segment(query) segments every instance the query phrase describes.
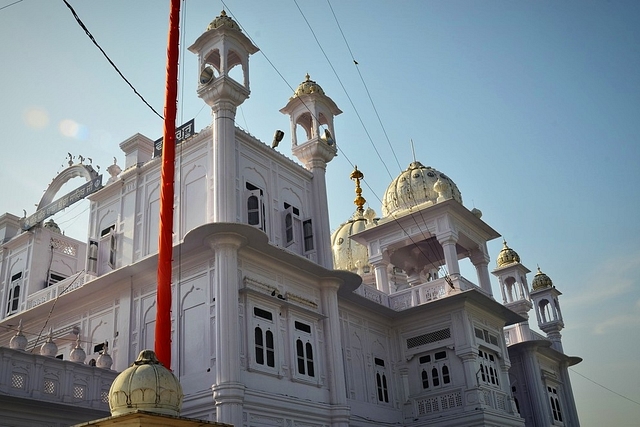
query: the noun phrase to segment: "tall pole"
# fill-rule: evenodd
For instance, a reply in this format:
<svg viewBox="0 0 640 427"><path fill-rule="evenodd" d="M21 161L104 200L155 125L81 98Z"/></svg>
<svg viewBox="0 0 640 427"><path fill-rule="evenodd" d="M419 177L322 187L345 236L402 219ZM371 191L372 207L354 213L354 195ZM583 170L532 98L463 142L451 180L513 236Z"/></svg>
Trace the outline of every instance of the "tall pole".
<svg viewBox="0 0 640 427"><path fill-rule="evenodd" d="M173 235L174 176L175 170L175 125L177 106L177 89L179 46L179 28L180 0L171 0L170 7L166 73L162 159L160 198L159 243L157 279L157 298L155 336L155 351L158 359L167 369L171 369L171 290Z"/></svg>

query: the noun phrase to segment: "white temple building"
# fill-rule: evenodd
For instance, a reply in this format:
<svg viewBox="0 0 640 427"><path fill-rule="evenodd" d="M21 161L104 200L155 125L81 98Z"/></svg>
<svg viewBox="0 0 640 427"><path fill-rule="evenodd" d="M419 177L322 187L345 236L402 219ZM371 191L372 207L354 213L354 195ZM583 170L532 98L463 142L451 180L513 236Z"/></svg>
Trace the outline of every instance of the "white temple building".
<svg viewBox="0 0 640 427"><path fill-rule="evenodd" d="M385 193L380 217L371 209L365 210L359 182L363 174L355 169L356 212L332 234L325 177L340 138L333 121L342 111L308 75L280 111L291 118L292 160L235 126L236 110L250 95L249 57L259 50L223 11L189 49L199 60L197 95L212 109L212 124L179 143L180 172L175 179L172 334L172 369L185 392L181 416L242 426L465 426L580 426L567 368L582 359L564 354L560 332L564 326L558 290L540 269L528 285L529 270L505 241L493 270L486 243L501 236L474 210L465 207L456 183L444 173L415 161L390 184ZM138 133L120 144L124 166L112 165L104 186L91 166L72 162L50 185L33 216L23 218L7 213L0 217L0 410L14 426L67 425L107 414L107 393L113 378L131 364L142 349L154 347L161 158L154 157L154 141ZM90 201L89 235L85 242L65 237L47 216L85 194ZM64 183L77 176L87 179L81 194L57 195ZM459 261L467 257L475 268L475 277L462 277ZM239 82L228 75L232 68L241 67L243 79ZM497 278L499 292L494 296L491 273ZM298 140L297 128L303 128L306 140ZM530 329L533 320L546 337ZM81 343L109 343L90 348Z"/></svg>

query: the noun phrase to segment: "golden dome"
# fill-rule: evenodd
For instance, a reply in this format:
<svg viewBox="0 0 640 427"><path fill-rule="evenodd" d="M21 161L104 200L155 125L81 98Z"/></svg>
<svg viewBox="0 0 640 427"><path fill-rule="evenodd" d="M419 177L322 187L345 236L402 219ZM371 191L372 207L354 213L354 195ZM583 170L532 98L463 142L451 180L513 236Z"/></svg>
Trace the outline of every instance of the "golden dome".
<svg viewBox="0 0 640 427"><path fill-rule="evenodd" d="M520 263L520 258L517 252L507 246L507 242L503 240L503 247L498 256L496 261L498 268L514 263Z"/></svg>
<svg viewBox="0 0 640 427"><path fill-rule="evenodd" d="M534 278L532 282L532 288L534 291L553 287L553 282L547 275L541 271L540 267L538 265L538 271Z"/></svg>
<svg viewBox="0 0 640 427"><path fill-rule="evenodd" d="M207 28L207 31L218 28L223 27L227 27L242 32L239 26L233 19L228 16L224 10L222 10L220 16L216 17L209 25Z"/></svg>
<svg viewBox="0 0 640 427"><path fill-rule="evenodd" d="M109 404L112 416L125 414L140 410L162 414L176 416L180 414L183 396L182 388L177 378L159 362L153 350L142 350L139 355L137 360L128 368L118 375L112 384L109 393Z"/></svg>
<svg viewBox="0 0 640 427"><path fill-rule="evenodd" d="M323 90L316 82L311 80L309 74L306 74L306 79L298 87L295 91L292 97L293 98L297 97L304 94L309 94L318 93L322 95L326 95Z"/></svg>
<svg viewBox="0 0 640 427"><path fill-rule="evenodd" d="M462 204L461 193L454 182L446 175L429 166L424 166L419 161L414 161L396 178L390 183L384 195L383 200L382 211L383 217L401 213L425 202L430 202L434 204L440 201L452 198Z"/></svg>

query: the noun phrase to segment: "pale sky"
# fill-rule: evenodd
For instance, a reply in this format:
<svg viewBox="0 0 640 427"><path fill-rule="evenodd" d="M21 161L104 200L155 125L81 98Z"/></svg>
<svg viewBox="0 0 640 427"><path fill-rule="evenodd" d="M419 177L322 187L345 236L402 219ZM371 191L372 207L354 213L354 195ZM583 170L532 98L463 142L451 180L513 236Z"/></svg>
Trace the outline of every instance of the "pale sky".
<svg viewBox="0 0 640 427"><path fill-rule="evenodd" d="M365 175L364 197L378 213L386 186L413 160L410 141L414 140L416 159L449 175L461 190L465 206L483 210L483 220L502 234L532 272L538 264L560 291L564 320L563 341L565 352L585 359L570 371L582 427L636 426L640 417L640 220L640 167L640 1L337 1L252 1L188 0L182 22L183 33L179 124L195 117L197 130L210 124L210 113L195 93L198 70L195 56L186 50L225 7L261 50L250 60L251 96L237 111L237 125L269 144L276 128L287 132L278 150L290 157L289 118L279 113L307 72L345 112L336 118L335 138L341 152L326 168L332 230L353 214L353 183L348 179L355 163ZM3 130L0 176L1 212L32 214L46 187L66 163L67 152L92 158L104 173L115 157L124 166L124 155L117 145L137 132L156 140L162 133L162 122L134 95L80 28L62 1L27 0L0 10L0 124ZM167 0L69 0L98 42L146 100L160 112L163 107L168 11ZM55 217L66 233L84 240L88 215L85 201ZM490 242L493 269L502 240ZM493 280L494 295L499 298L498 284ZM592 382L600 383L624 397L608 391ZM0 0L1 8L15 0Z"/></svg>

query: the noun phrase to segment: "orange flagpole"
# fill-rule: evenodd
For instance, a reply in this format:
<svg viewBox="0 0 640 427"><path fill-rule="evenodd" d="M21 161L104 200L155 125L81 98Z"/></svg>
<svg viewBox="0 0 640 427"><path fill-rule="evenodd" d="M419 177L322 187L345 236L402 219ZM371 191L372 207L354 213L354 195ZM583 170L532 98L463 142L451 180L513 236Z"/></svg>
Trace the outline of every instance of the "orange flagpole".
<svg viewBox="0 0 640 427"><path fill-rule="evenodd" d="M167 55L163 137L160 199L159 242L157 280L157 295L155 337L155 351L158 359L167 369L171 369L171 287L172 265L173 235L173 215L175 160L175 140L177 105L177 93L179 42L179 28L180 0L171 0L170 7Z"/></svg>

